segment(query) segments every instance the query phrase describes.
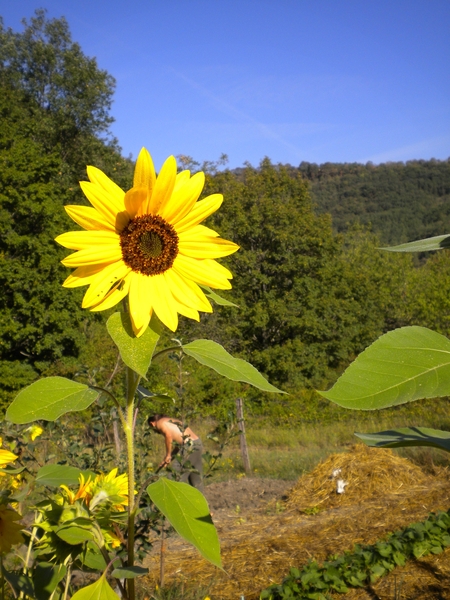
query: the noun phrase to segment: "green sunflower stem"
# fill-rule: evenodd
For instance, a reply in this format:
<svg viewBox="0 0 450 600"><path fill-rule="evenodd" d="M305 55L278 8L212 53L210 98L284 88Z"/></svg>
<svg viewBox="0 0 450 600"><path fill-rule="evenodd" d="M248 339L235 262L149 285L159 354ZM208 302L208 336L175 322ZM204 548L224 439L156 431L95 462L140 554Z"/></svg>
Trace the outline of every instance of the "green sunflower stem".
<svg viewBox="0 0 450 600"><path fill-rule="evenodd" d="M124 427L127 449L128 475L128 566L134 566L135 519L136 511L134 494L135 484L134 444L134 419L135 405L134 400L137 387L140 379L139 375L129 368L127 368L127 403ZM128 579L128 600L135 600L135 587L133 579Z"/></svg>

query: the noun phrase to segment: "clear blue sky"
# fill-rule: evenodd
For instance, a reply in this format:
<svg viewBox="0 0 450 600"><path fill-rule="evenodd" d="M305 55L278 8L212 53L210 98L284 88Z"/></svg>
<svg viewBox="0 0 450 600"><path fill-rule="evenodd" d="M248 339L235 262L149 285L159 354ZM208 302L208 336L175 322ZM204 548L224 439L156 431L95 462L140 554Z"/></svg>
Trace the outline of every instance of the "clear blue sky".
<svg viewBox="0 0 450 600"><path fill-rule="evenodd" d="M21 18L31 16L37 7L48 8L48 17L67 17L74 41L79 42L85 54L96 57L100 66L116 78L117 86L112 114L116 120L112 128L125 154L135 156L144 144L154 157L157 169L169 154L187 154L199 161L214 160L226 152L233 168L248 161L256 166L265 155L275 162L298 164L303 160L311 162L378 162L436 158L443 159L450 157L450 0L213 0L1 0L0 9L5 25L21 31Z"/></svg>

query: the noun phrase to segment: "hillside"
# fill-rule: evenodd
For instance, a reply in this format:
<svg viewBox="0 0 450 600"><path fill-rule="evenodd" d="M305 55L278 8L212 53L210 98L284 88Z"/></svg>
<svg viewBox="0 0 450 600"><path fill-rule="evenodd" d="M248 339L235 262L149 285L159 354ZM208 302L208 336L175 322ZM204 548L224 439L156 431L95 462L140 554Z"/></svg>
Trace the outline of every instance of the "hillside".
<svg viewBox="0 0 450 600"><path fill-rule="evenodd" d="M304 178L309 181L311 196L320 214L331 213L335 231L345 232L352 223L371 224L373 229L385 244L396 244L441 234L450 231L450 159L443 161L433 159L428 161L419 160L381 164L376 166L371 163L364 164L350 163L326 163L319 165L302 161L298 169Z"/></svg>

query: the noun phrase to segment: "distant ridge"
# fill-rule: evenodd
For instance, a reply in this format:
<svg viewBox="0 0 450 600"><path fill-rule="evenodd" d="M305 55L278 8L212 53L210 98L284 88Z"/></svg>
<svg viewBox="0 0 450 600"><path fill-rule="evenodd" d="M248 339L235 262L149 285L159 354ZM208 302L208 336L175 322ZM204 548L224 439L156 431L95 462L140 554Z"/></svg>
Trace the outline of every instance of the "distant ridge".
<svg viewBox="0 0 450 600"><path fill-rule="evenodd" d="M332 215L334 229L339 232L345 231L354 223L371 224L373 231L379 234L382 244L396 244L450 232L450 158L446 160L414 160L406 162L390 162L378 165L351 163L330 163L318 164L302 162L297 169L309 183L311 196L318 213L328 213Z"/></svg>

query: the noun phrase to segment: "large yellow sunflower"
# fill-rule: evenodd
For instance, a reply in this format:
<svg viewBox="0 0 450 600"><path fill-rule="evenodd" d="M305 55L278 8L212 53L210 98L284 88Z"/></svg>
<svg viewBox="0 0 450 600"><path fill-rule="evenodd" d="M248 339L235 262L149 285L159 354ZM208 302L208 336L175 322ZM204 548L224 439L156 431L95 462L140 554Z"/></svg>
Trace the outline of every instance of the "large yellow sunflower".
<svg viewBox="0 0 450 600"><path fill-rule="evenodd" d="M69 232L56 237L56 241L63 246L77 251L62 261L65 266L77 268L62 284L66 287L89 285L81 305L93 311L109 309L128 295L131 320L136 337L142 335L147 327L153 311L168 328L175 332L178 325L178 313L199 321L198 311L212 312L211 305L198 284L218 289L229 289L232 273L213 259L229 255L239 249L236 244L220 238L216 232L200 224L206 218L218 209L224 199L221 194L213 194L198 202L204 183L204 174L200 172L191 177L189 171L178 173L174 156L167 158L157 178L150 154L144 147L140 153L135 167L133 187L125 193L99 169L89 166L87 171L90 182L80 182L83 192L94 207L74 206L65 207L70 217L87 231Z"/></svg>

